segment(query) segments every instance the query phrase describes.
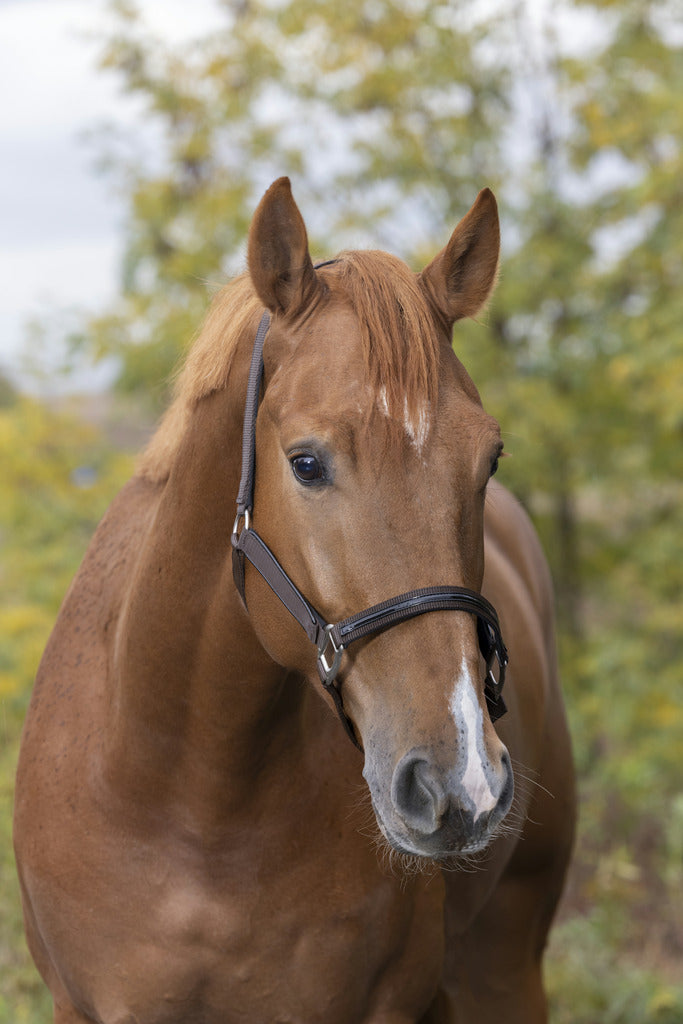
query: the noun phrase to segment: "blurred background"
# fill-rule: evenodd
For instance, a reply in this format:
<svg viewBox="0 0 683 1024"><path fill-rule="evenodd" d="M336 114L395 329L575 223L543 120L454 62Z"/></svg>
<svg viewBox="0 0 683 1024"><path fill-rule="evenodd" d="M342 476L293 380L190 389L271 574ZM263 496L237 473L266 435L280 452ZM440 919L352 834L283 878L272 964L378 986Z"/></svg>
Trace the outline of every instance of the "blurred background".
<svg viewBox="0 0 683 1024"><path fill-rule="evenodd" d="M38 660L66 588L102 512L127 477L170 392L172 375L216 288L242 267L250 213L271 179L289 173L318 259L350 246L387 248L418 268L442 246L483 185L494 188L502 215L503 255L499 291L484 318L456 326L455 346L501 425L508 453L499 473L533 515L555 576L562 667L579 774L581 816L574 866L546 964L553 1024L675 1024L683 1021L683 98L683 15L679 0L347 0L342 4L305 0L0 0L0 960L0 1023L48 1024L51 1007L26 953L11 848L12 788L20 730Z"/></svg>

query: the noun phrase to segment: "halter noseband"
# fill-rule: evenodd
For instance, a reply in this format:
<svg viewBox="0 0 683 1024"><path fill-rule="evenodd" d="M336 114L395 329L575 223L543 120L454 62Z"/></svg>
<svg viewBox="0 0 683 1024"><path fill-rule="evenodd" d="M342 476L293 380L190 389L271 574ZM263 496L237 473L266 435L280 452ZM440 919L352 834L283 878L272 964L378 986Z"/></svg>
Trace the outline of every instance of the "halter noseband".
<svg viewBox="0 0 683 1024"><path fill-rule="evenodd" d="M495 609L481 594L456 586L438 586L411 591L385 601L336 623L328 623L301 593L284 570L273 553L251 526L251 514L253 510L255 455L255 430L263 372L263 345L270 323L270 315L265 311L260 322L255 340L248 380L243 429L241 482L237 499L237 512L231 539L233 550L233 572L235 583L245 605L245 558L253 565L303 629L318 651L317 665L322 685L332 698L340 718L352 742L361 750L352 724L344 710L340 688L335 683L344 650L358 640L381 632L401 622L431 611L448 610L467 612L476 615L479 647L486 666L484 692L491 720L495 721L507 711L502 695L508 658ZM495 662L498 666L498 678L494 672Z"/></svg>

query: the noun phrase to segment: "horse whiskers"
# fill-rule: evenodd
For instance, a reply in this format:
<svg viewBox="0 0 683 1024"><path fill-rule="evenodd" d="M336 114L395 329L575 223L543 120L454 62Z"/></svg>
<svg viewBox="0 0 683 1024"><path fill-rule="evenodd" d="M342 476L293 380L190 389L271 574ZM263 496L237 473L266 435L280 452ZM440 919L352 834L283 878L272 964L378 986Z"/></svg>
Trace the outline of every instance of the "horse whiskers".
<svg viewBox="0 0 683 1024"><path fill-rule="evenodd" d="M349 817L358 809L367 809L371 804L371 799L368 787L365 782L358 782L351 787L353 791L349 795L350 800Z"/></svg>
<svg viewBox="0 0 683 1024"><path fill-rule="evenodd" d="M515 776L515 795L509 813L497 829L495 833L506 836L512 836L518 839L523 839L524 826L527 822L533 825L540 825L540 823L531 818L528 811L534 796L539 791L554 799L554 795L533 776L539 774L513 758L512 763Z"/></svg>
<svg viewBox="0 0 683 1024"><path fill-rule="evenodd" d="M510 820L510 814L505 821L499 824L495 832L495 837L513 837L520 839L523 837L524 825L527 819L521 816L516 820Z"/></svg>
<svg viewBox="0 0 683 1024"><path fill-rule="evenodd" d="M357 792L350 800L346 815L346 820L351 821L355 819L360 823L357 827L358 832L371 838L374 836L377 824L370 793L365 783L361 783L357 785Z"/></svg>
<svg viewBox="0 0 683 1024"><path fill-rule="evenodd" d="M493 854L493 840L499 836L519 834L516 826L509 827L504 821L495 829L490 842L484 849L473 852L459 852L440 857L432 857L406 853L395 849L388 841L375 822L370 833L364 831L360 833L372 839L375 850L382 867L391 874L404 880L420 875L430 878L441 872L454 873L472 873L483 870Z"/></svg>
<svg viewBox="0 0 683 1024"><path fill-rule="evenodd" d="M535 787L548 795L551 799L555 799L555 795L538 781L538 779L533 777L539 774L537 771L528 767L512 757L511 761L516 781L520 779L530 787Z"/></svg>
<svg viewBox="0 0 683 1024"><path fill-rule="evenodd" d="M396 850L386 839L377 827L373 838L373 842L379 862L385 872L399 879L403 888L409 879L422 875L428 878L438 873L440 864L429 858L406 853Z"/></svg>

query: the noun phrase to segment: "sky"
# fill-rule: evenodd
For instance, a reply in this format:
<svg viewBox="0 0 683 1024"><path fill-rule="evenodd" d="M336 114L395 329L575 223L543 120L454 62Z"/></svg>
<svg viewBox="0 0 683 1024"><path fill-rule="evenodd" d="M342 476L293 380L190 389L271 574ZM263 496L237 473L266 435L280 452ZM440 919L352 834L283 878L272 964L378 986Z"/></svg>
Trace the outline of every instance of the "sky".
<svg viewBox="0 0 683 1024"><path fill-rule="evenodd" d="M119 93L117 80L97 70L98 45L95 36L107 27L107 0L0 0L0 372L22 383L22 351L28 346L26 325L34 318L54 316L58 311L79 308L99 310L116 294L122 241L122 208L115 195L113 182L96 171L97 145L85 135L104 122L135 123L135 103ZM171 39L185 39L219 24L218 0L138 0L145 19ZM96 378L89 369L84 385L92 386Z"/></svg>

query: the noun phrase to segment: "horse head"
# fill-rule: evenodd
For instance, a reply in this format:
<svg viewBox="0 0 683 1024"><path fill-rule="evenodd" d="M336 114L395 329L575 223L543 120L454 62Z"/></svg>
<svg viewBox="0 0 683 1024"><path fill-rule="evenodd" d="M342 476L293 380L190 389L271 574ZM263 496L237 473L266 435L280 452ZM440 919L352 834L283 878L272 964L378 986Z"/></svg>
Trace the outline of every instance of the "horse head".
<svg viewBox="0 0 683 1024"><path fill-rule="evenodd" d="M454 321L478 313L494 287L499 253L498 217L493 193L483 190L440 254L418 275L385 253L347 253L316 270L309 255L306 229L286 178L270 187L254 216L249 238L249 271L255 292L272 317L263 355L265 385L256 427L255 517L259 532L297 587L332 623L402 592L448 583L479 592L484 571L484 505L487 486L502 448L498 425L483 409L477 390L450 346ZM443 610L414 618L360 642L345 652L338 679L346 713L365 756L364 773L380 829L395 850L436 859L474 852L486 846L509 809L513 791L510 757L492 725L486 705L475 616ZM275 661L317 682L315 649L255 572L246 580L250 617L261 643Z"/></svg>

